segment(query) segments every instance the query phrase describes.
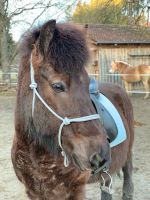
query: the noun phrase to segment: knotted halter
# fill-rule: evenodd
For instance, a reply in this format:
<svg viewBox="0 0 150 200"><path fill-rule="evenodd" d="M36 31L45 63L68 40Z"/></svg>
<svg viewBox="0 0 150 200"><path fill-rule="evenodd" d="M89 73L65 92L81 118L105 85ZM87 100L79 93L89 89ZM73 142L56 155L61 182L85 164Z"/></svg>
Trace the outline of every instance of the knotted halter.
<svg viewBox="0 0 150 200"><path fill-rule="evenodd" d="M30 87L33 91L32 108L32 117L34 117L35 100L36 95L38 98L49 111L56 117L62 121L62 122L59 128L58 135L58 143L62 151L62 156L64 156L64 166L67 167L69 166L69 161L67 156L62 145L61 137L62 135L62 131L63 127L68 125L73 122L83 122L98 119L100 119L100 116L97 114L90 115L82 117L74 118L70 118L64 117L64 118L62 117L58 114L51 108L48 105L40 95L37 90L37 83L35 81L34 75L34 71L32 63L32 55L31 53L30 64L30 74L31 82Z"/></svg>

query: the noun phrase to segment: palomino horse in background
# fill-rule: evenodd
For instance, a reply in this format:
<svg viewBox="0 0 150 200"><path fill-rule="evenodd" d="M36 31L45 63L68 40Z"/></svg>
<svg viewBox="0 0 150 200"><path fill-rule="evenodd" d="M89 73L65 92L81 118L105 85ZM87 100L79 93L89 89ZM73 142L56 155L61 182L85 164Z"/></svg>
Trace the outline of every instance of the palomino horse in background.
<svg viewBox="0 0 150 200"><path fill-rule="evenodd" d="M150 89L150 66L147 65L131 66L127 63L122 61L112 61L111 65L111 69L110 71L111 73L118 72L121 74L121 77L124 82L126 91L130 91L131 90L130 85L131 83L140 82L140 81L142 82L146 92L146 94L144 98L147 99L149 97Z"/></svg>
<svg viewBox="0 0 150 200"><path fill-rule="evenodd" d="M28 197L33 200L84 200L85 186L91 176L91 172L98 172L99 178L104 172L104 167L107 168L109 174L113 174L122 168L124 173L123 200L133 200L132 168L132 146L134 137L132 105L128 97L122 88L118 86L107 84L101 85L101 92L110 99L119 111L127 133L127 139L117 146L111 149L111 159L110 156L110 147L106 132L102 124L90 98L89 89L89 78L85 69L89 55L85 39L82 31L72 25L60 24L56 24L55 20L51 20L38 28L33 30L25 35L22 41L22 52L18 81L18 90L15 115L15 134L12 149L12 160L15 172L18 178L25 186ZM111 200L113 196L102 190L102 200Z"/></svg>

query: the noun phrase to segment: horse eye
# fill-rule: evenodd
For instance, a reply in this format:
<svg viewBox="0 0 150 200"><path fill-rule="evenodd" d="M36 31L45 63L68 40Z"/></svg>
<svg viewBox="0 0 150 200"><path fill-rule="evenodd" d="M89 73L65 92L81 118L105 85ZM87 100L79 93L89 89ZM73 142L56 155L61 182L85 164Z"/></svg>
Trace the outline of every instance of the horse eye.
<svg viewBox="0 0 150 200"><path fill-rule="evenodd" d="M59 93L60 92L64 92L65 90L65 85L63 83L59 82L60 83L55 83L51 85L52 89L56 92Z"/></svg>

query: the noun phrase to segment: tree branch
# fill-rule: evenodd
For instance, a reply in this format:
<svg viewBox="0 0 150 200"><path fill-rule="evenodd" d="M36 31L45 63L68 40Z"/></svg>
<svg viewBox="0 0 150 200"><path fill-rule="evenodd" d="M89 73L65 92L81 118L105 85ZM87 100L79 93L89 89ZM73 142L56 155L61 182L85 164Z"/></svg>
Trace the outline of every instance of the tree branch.
<svg viewBox="0 0 150 200"><path fill-rule="evenodd" d="M37 3L33 4L34 3L29 3L25 5L22 7L18 8L11 13L10 18L12 18L12 17L23 13L24 12L29 10L30 11L31 10L43 8L45 7L45 5L42 0L38 1Z"/></svg>

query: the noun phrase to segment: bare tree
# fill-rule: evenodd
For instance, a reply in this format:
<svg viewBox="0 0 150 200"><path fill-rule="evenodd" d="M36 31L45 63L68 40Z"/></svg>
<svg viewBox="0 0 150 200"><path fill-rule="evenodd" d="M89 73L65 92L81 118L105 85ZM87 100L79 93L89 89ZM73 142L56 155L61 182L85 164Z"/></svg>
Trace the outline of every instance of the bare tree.
<svg viewBox="0 0 150 200"><path fill-rule="evenodd" d="M0 0L0 68L1 68L3 72L7 72L9 69L10 64L14 58L17 53L17 48L12 55L9 54L10 50L9 49L11 45L9 43L9 39L11 38L10 34L10 30L11 26L16 25L20 23L26 24L26 27L31 28L36 22L44 13L49 11L48 15L51 17L55 14L55 17L60 17L65 11L68 7L68 6L72 6L76 4L76 0L69 0L71 1L66 0L60 1L62 0L44 0L46 1L40 0L29 0L31 1L25 0L27 1L21 0ZM24 17L29 15L31 20L27 22ZM55 13L52 14L51 13L52 8L55 8Z"/></svg>

